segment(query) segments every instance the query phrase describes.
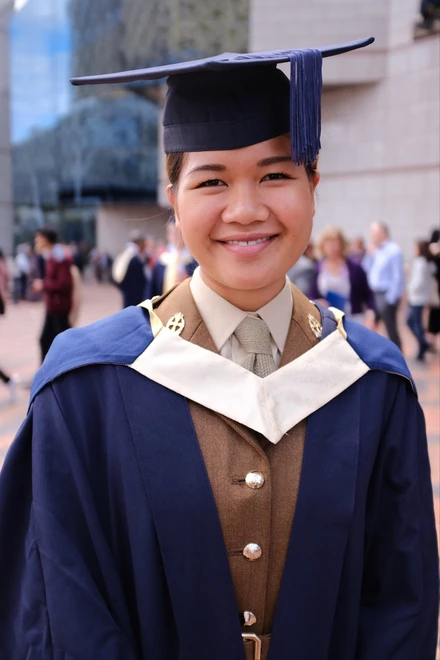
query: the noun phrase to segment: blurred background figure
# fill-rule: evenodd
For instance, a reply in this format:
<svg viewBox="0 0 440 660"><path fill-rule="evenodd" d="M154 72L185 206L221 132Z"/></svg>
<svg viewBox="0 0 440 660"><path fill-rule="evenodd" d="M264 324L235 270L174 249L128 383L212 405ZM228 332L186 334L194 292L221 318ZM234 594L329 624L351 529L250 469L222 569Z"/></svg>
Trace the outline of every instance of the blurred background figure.
<svg viewBox="0 0 440 660"><path fill-rule="evenodd" d="M5 314L6 308L7 300L9 296L9 286L10 276L9 269L7 264L6 257L2 249L0 247L0 315Z"/></svg>
<svg viewBox="0 0 440 660"><path fill-rule="evenodd" d="M389 228L383 223L375 221L370 227L370 248L363 262L364 267L367 271L368 283L374 295L376 314L376 323L381 319L384 323L389 337L401 350L401 341L397 326L397 311L404 288L404 266L402 253L398 245L390 240Z"/></svg>
<svg viewBox="0 0 440 660"><path fill-rule="evenodd" d="M374 298L367 281L367 276L361 265L351 260L347 255L348 243L342 231L335 227L327 227L321 233L317 242L317 248L321 258L315 266L314 274L311 291L311 298L322 301L328 305L338 308L357 320L372 324L374 315Z"/></svg>
<svg viewBox="0 0 440 660"><path fill-rule="evenodd" d="M310 241L303 255L298 260L294 266L289 270L287 274L291 282L305 295L310 298L314 278L316 258L315 260L313 243Z"/></svg>
<svg viewBox="0 0 440 660"><path fill-rule="evenodd" d="M364 259L366 254L366 248L364 238L360 236L353 239L349 244L348 249L348 255L351 261L358 264L362 265Z"/></svg>
<svg viewBox="0 0 440 660"><path fill-rule="evenodd" d="M152 272L151 280L147 288L145 297L150 299L155 296L160 296L181 282L188 277L191 277L197 265L197 263L185 245L180 231L176 226L173 219L167 223L167 245L165 250L160 254Z"/></svg>
<svg viewBox="0 0 440 660"><path fill-rule="evenodd" d="M53 341L57 335L70 327L69 317L72 307L72 294L73 286L71 270L72 260L70 254L58 241L58 234L53 228L43 227L37 230L35 236L35 251L45 259L44 278L34 280L31 287L36 293L44 292L45 314L44 324L40 337L41 361L43 361Z"/></svg>
<svg viewBox="0 0 440 660"><path fill-rule="evenodd" d="M9 285L10 275L5 256L3 251L0 247L0 317L6 313L6 307L9 294ZM0 381L6 385L9 390L9 398L10 402L14 402L16 398L16 391L17 383L15 377L6 373L6 372L0 369Z"/></svg>
<svg viewBox="0 0 440 660"><path fill-rule="evenodd" d="M440 22L440 0L421 0L420 11L422 18L421 22L417 23L417 27L426 30L433 30L436 21Z"/></svg>
<svg viewBox="0 0 440 660"><path fill-rule="evenodd" d="M14 274L14 292L13 296L14 302L26 299L28 284L28 280L31 269L31 245L24 243L17 246L14 264L15 269Z"/></svg>
<svg viewBox="0 0 440 660"><path fill-rule="evenodd" d="M435 229L432 233L429 243L429 250L433 265L433 270L432 293L429 308L428 323L427 325L428 335L431 339L431 347L434 351L437 339L440 335L440 241L440 233L438 229Z"/></svg>
<svg viewBox="0 0 440 660"><path fill-rule="evenodd" d="M412 262L410 275L407 288L408 302L408 311L407 324L413 334L416 338L418 343L418 352L416 358L419 361L424 361L425 354L429 348L429 344L425 337L425 332L423 326L423 314L424 308L430 304L432 293L433 276L435 269L429 249L429 242L424 240L420 240L415 243L415 257Z"/></svg>
<svg viewBox="0 0 440 660"><path fill-rule="evenodd" d="M123 308L133 305L137 305L144 300L148 281L148 270L146 267L145 254L146 240L143 234L136 230L130 233L130 239L122 253L119 254L114 261L112 268L112 276L115 283L121 291L123 300Z"/></svg>

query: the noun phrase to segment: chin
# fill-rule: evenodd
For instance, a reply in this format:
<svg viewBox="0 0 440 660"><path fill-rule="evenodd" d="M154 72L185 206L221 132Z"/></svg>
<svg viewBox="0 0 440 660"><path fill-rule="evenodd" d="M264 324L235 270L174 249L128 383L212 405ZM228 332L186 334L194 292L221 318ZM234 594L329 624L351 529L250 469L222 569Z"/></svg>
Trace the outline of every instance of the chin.
<svg viewBox="0 0 440 660"><path fill-rule="evenodd" d="M285 274L278 274L275 276L262 276L261 273L252 274L243 272L244 273L233 273L235 275L221 280L223 285L224 286L237 291L257 291L269 287L273 285L282 278L284 278Z"/></svg>

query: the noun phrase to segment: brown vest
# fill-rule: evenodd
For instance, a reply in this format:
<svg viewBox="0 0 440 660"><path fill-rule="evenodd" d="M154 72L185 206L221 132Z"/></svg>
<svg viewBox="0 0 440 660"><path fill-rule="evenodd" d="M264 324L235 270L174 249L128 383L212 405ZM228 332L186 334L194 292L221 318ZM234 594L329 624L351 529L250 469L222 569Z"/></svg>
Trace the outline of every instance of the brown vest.
<svg viewBox="0 0 440 660"><path fill-rule="evenodd" d="M248 612L253 614L256 620L251 626L243 626L242 631L263 636L263 660L267 655L269 635L271 631L295 511L300 479L306 428L305 419L293 428L275 445L256 432L190 400L190 411L209 477L221 524L236 596L238 616ZM181 337L208 350L218 352L198 311L187 280L155 303L156 312L164 325L177 312L184 314L185 324ZM292 286L293 302L292 318L280 367L284 366L304 353L318 342L308 323L309 314L320 320L318 309L298 290ZM253 489L246 484L246 476L251 472L258 472L264 479L263 485ZM254 559L260 552L246 552L251 558L244 557L243 550L250 544L258 544L262 555ZM246 658L252 658L252 644L246 643ZM252 545L248 550L255 550Z"/></svg>

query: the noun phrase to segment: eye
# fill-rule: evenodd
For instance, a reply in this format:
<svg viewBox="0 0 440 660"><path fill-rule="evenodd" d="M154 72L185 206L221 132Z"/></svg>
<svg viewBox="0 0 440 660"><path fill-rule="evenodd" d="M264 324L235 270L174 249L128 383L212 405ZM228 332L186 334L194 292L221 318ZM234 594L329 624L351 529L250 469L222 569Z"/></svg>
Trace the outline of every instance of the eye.
<svg viewBox="0 0 440 660"><path fill-rule="evenodd" d="M218 179L211 179L206 181L205 181L198 185L197 188L212 187L217 187L226 185L220 180Z"/></svg>
<svg viewBox="0 0 440 660"><path fill-rule="evenodd" d="M292 177L291 176L283 172L277 172L273 173L269 173L263 177L262 181L275 181L287 179L285 180L292 179Z"/></svg>

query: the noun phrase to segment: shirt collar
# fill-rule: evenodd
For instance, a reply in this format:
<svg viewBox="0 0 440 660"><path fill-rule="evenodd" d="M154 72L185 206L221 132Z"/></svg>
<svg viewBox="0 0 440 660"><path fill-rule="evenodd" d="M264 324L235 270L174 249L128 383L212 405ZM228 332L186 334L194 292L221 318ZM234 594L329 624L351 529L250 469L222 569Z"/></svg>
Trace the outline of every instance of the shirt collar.
<svg viewBox="0 0 440 660"><path fill-rule="evenodd" d="M219 352L231 336L241 321L249 314L234 306L211 289L201 277L200 268L197 268L193 275L190 286L193 297L200 314ZM280 353L283 353L292 315L293 302L290 283L286 275L286 283L282 290L275 298L251 315L253 316L257 314L266 322L273 339Z"/></svg>

